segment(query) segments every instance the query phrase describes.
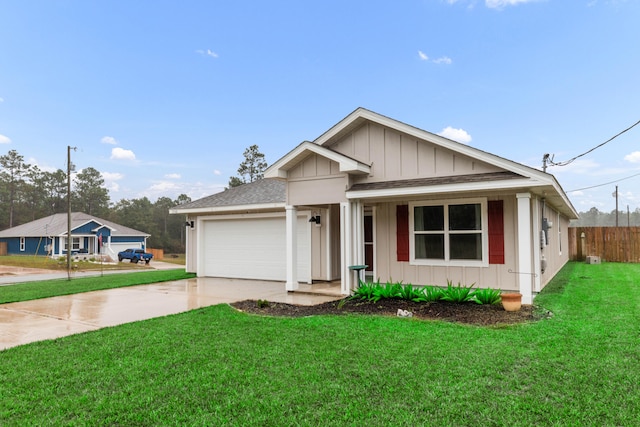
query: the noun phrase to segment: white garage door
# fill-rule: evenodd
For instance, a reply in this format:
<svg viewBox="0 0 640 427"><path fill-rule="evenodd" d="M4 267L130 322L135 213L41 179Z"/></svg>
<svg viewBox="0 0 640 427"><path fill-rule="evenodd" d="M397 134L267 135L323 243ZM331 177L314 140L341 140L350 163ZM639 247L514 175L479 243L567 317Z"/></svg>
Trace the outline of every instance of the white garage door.
<svg viewBox="0 0 640 427"><path fill-rule="evenodd" d="M286 239L285 216L276 217L251 217L240 219L209 220L204 222L203 239L201 249L203 254L204 268L204 275L210 277L222 277L282 281L286 280ZM298 281L311 282L310 253L310 230L306 217L299 217L297 226L298 234Z"/></svg>

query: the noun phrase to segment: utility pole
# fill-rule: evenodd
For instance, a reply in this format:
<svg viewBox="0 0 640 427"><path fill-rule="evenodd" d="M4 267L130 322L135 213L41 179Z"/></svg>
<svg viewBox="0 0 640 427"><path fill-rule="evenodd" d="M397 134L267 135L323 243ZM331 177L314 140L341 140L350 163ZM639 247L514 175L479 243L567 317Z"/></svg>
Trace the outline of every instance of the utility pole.
<svg viewBox="0 0 640 427"><path fill-rule="evenodd" d="M67 268L68 280L72 279L71 278L71 252L72 248L71 227L71 173L74 169L71 162L71 150L76 150L76 147L68 146L67 155L67 220Z"/></svg>
<svg viewBox="0 0 640 427"><path fill-rule="evenodd" d="M616 205L615 210L616 208L615 215L616 222L615 224L616 228L617 228L619 224L618 219L618 186L616 185L614 194L613 195L616 199Z"/></svg>
<svg viewBox="0 0 640 427"><path fill-rule="evenodd" d="M543 165L543 172L545 172L546 174L547 168L547 164L549 161L550 154L547 153L543 155L543 161L542 159Z"/></svg>

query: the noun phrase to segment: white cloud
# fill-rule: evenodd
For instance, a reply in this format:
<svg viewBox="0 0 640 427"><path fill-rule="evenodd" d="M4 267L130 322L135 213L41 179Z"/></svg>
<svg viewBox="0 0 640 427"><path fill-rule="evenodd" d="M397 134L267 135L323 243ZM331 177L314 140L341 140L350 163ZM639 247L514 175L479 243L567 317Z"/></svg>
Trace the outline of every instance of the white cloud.
<svg viewBox="0 0 640 427"><path fill-rule="evenodd" d="M489 8L500 9L506 6L512 6L520 4L535 2L540 0L485 0L485 5Z"/></svg>
<svg viewBox="0 0 640 427"><path fill-rule="evenodd" d="M170 179L180 179L181 177L182 176L178 173L170 173L165 175L165 178Z"/></svg>
<svg viewBox="0 0 640 427"><path fill-rule="evenodd" d="M148 189L153 193L161 193L173 190L179 189L180 187L179 185L173 182L165 181L161 181L154 184Z"/></svg>
<svg viewBox="0 0 640 427"><path fill-rule="evenodd" d="M461 129L456 129L449 126L441 131L438 135L442 136L449 139L462 143L467 144L472 141L472 137L465 130Z"/></svg>
<svg viewBox="0 0 640 427"><path fill-rule="evenodd" d="M120 187L119 183L115 182L107 182L105 179L105 185L108 190L115 193L119 192L120 188Z"/></svg>
<svg viewBox="0 0 640 427"><path fill-rule="evenodd" d="M134 160L137 158L136 157L133 151L124 149L119 147L112 148L111 159L118 160Z"/></svg>
<svg viewBox="0 0 640 427"><path fill-rule="evenodd" d="M105 137L101 138L101 143L113 145L117 145L118 143L116 139L110 136L103 136Z"/></svg>
<svg viewBox="0 0 640 427"><path fill-rule="evenodd" d="M571 195L574 196L583 196L584 194L584 192L582 191L575 191L571 192Z"/></svg>
<svg viewBox="0 0 640 427"><path fill-rule="evenodd" d="M204 56L209 56L213 58L218 58L219 56L216 52L212 51L209 49L205 50L196 50L196 52Z"/></svg>
<svg viewBox="0 0 640 427"><path fill-rule="evenodd" d="M120 188L118 181L124 179L124 175L120 173L116 172L101 172L101 175L105 181L105 185L108 190L112 192L119 192Z"/></svg>
<svg viewBox="0 0 640 427"><path fill-rule="evenodd" d="M437 64L444 64L448 65L452 63L453 62L451 58L447 56L443 56L436 59L434 59L430 60L428 55L422 51L420 49L418 52L418 56L421 61L428 61Z"/></svg>
<svg viewBox="0 0 640 427"><path fill-rule="evenodd" d="M640 151L635 151L625 156L624 159L625 160L632 163L640 163Z"/></svg>
<svg viewBox="0 0 640 427"><path fill-rule="evenodd" d="M0 134L0 144L7 144L11 143L11 139L4 135Z"/></svg>
<svg viewBox="0 0 640 427"><path fill-rule="evenodd" d="M448 65L452 63L452 59L446 56L444 56L431 61L437 64L444 64Z"/></svg>
<svg viewBox="0 0 640 427"><path fill-rule="evenodd" d="M4 98L0 97L0 103L4 102Z"/></svg>
<svg viewBox="0 0 640 427"><path fill-rule="evenodd" d="M189 182L162 180L154 180L151 185L138 193L138 195L133 195L130 197L148 197L151 201L161 197L168 197L172 199L176 198L181 194L187 194L193 200L214 194L224 190L226 183L205 182Z"/></svg>
<svg viewBox="0 0 640 427"><path fill-rule="evenodd" d="M124 175L120 173L116 172L101 172L102 177L107 181L113 181L122 180L124 177Z"/></svg>
<svg viewBox="0 0 640 427"><path fill-rule="evenodd" d="M41 171L46 172L56 172L58 168L53 166L49 166L41 164L39 162L36 158L32 157L31 157L27 159L27 163L33 166L34 166L38 167Z"/></svg>
<svg viewBox="0 0 640 427"><path fill-rule="evenodd" d="M214 175L217 175L218 176L222 174L222 172L216 169L216 170L213 171Z"/></svg>

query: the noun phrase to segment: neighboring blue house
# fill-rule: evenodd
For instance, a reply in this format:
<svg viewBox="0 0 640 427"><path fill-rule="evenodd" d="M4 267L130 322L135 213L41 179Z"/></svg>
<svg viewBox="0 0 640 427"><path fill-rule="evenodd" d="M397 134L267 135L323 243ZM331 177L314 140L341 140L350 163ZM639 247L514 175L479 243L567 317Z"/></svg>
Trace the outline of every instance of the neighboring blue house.
<svg viewBox="0 0 640 427"><path fill-rule="evenodd" d="M104 254L116 260L119 251L129 248L138 248L145 249L149 234L80 212L71 213L71 253L87 255ZM8 229L0 231L0 242L5 242L7 247L7 254L14 255L46 255L54 257L67 255L67 247L68 214L64 213L56 214Z"/></svg>

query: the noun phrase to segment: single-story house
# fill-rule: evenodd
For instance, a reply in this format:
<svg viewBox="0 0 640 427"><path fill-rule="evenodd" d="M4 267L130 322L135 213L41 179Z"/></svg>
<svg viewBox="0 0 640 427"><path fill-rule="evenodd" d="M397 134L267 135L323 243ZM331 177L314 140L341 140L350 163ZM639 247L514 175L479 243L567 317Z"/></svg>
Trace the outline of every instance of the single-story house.
<svg viewBox="0 0 640 427"><path fill-rule="evenodd" d="M80 254L88 256L98 254L108 255L115 260L119 251L129 248L146 248L146 244L149 234L80 212L73 212L70 217L71 221L71 251L73 255ZM59 213L11 228L0 231L0 242L6 242L7 254L46 255L54 257L67 255L68 213Z"/></svg>
<svg viewBox="0 0 640 427"><path fill-rule="evenodd" d="M449 282L522 292L524 303L529 303L568 260L568 223L579 216L556 179L550 174L445 138L359 107L312 142L303 142L269 167L263 180L241 186L173 208L170 213L186 215L187 235L187 271L207 276L285 281L286 290L295 291L300 283L340 280L342 294L348 294L358 284L354 266L367 265L365 274L375 279L444 286Z"/></svg>

